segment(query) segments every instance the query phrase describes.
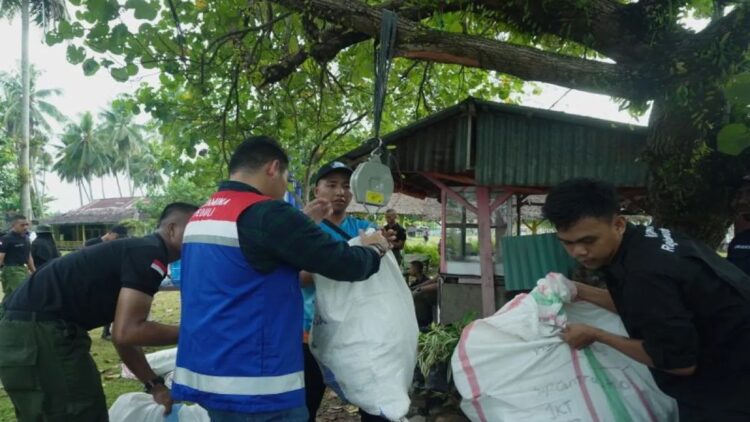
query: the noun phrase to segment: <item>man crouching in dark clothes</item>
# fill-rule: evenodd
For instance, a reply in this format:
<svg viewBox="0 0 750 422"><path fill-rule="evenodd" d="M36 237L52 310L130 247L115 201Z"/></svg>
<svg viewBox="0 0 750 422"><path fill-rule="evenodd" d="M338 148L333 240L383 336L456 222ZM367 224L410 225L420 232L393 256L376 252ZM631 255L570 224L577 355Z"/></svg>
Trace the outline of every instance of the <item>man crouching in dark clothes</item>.
<svg viewBox="0 0 750 422"><path fill-rule="evenodd" d="M570 324L563 333L563 338L571 347L582 348L594 342L603 343L648 366L660 389L677 400L681 422L701 421L720 422L750 421L750 277L705 245L679 233L660 227L630 225L620 213L615 187L604 182L588 179L574 179L562 183L550 191L543 209L544 216L556 227L558 238L569 254L585 267L603 271L609 291L578 283L578 297L618 313L630 337L624 337L584 324Z"/></svg>
<svg viewBox="0 0 750 422"><path fill-rule="evenodd" d="M0 379L13 404L18 422L45 421L99 422L108 420L108 412L100 374L90 353L91 341L87 331L113 322L113 343L122 361L144 384L146 390L169 414L173 402L170 391L164 384L164 379L156 376L145 357L141 347L177 344L179 327L147 321L152 300L167 272L167 264L180 258L185 226L198 207L182 203L172 203L162 212L156 233L140 238L131 238L80 250L54 260L35 273L3 301L0 311Z"/></svg>

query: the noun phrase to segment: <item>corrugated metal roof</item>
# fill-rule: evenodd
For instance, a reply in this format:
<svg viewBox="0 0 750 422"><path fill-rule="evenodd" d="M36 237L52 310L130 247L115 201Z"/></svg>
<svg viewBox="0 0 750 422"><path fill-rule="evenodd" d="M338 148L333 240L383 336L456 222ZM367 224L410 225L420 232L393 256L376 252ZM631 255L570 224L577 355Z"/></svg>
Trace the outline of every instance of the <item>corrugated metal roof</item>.
<svg viewBox="0 0 750 422"><path fill-rule="evenodd" d="M569 257L557 238L556 234L548 234L521 236L506 236L501 239L503 253L504 277L505 286L507 291L529 290L535 287L538 280L550 272L559 272L568 277L576 262Z"/></svg>
<svg viewBox="0 0 750 422"><path fill-rule="evenodd" d="M115 224L126 219L139 219L141 216L137 208L138 201L149 201L144 197L123 197L121 198L110 198L98 199L80 208L47 218L43 220L45 224L55 225L72 224Z"/></svg>
<svg viewBox="0 0 750 422"><path fill-rule="evenodd" d="M643 188L646 184L646 166L636 160L646 143L646 128L570 114L468 98L458 104L387 135L382 140L390 146L388 163L397 179L404 181L405 191L424 192L431 186L415 173L432 172L473 177L477 184L493 186L548 187L572 177L587 176L608 180L621 187ZM366 158L376 143L370 141L338 159L354 165Z"/></svg>
<svg viewBox="0 0 750 422"><path fill-rule="evenodd" d="M396 149L389 149L391 167L396 171L419 172L419 171L434 172L455 173L464 171L468 165L467 148L468 115L455 114L423 126L417 131L404 132L384 138L384 142L390 145L395 145Z"/></svg>
<svg viewBox="0 0 750 422"><path fill-rule="evenodd" d="M647 171L646 165L636 160L645 147L646 137L643 129L625 125L607 124L594 120L590 122L579 118L552 116L543 111L529 114L512 113L494 106L479 108L477 115L476 141L477 145L475 179L481 185L530 186L551 186L573 177L592 177L609 181L621 187L645 187Z"/></svg>

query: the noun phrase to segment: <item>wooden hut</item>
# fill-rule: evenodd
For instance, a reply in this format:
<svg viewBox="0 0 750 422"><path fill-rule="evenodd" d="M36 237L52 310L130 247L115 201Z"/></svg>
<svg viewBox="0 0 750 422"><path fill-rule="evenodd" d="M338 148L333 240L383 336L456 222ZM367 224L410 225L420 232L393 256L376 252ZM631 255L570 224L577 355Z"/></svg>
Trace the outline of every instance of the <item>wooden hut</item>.
<svg viewBox="0 0 750 422"><path fill-rule="evenodd" d="M146 198L138 197L123 197L121 198L110 198L98 199L80 208L63 213L47 218L43 222L52 226L56 241L60 250L72 250L82 247L86 240L104 235L111 227L120 223L125 220L133 219L138 220L142 218L136 204Z"/></svg>
<svg viewBox="0 0 750 422"><path fill-rule="evenodd" d="M391 168L398 192L420 198L433 198L440 201L442 226L440 271L446 281L445 287L462 303L475 304L482 314L489 315L502 305L504 297L502 236L521 234L521 214L536 212L549 187L572 177L593 177L613 182L632 205L643 199L648 169L639 157L646 145L646 128L642 127L563 113L468 98L458 104L384 136L384 160ZM337 159L353 167L368 159L376 144L371 140Z"/></svg>

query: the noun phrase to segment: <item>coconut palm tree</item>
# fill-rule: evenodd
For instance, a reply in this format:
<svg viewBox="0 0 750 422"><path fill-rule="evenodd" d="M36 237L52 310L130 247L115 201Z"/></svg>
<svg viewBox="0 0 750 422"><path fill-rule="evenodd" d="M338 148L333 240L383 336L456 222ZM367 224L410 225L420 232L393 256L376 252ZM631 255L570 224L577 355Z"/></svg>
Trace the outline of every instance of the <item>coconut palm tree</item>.
<svg viewBox="0 0 750 422"><path fill-rule="evenodd" d="M53 167L62 180L76 183L79 189L79 196L83 205L83 192L90 203L94 198L91 183L91 179L101 173L102 169L107 167L108 163L106 146L97 132L95 127L95 123L92 114L87 112L82 117L79 123L75 123L68 125L61 139L63 145L58 147L57 160Z"/></svg>
<svg viewBox="0 0 750 422"><path fill-rule="evenodd" d="M144 150L144 135L145 127L135 122L135 115L125 102L117 100L111 104L110 108L100 113L101 124L100 129L103 138L116 153L112 164L112 173L115 177L120 195L122 196L118 175L123 170L129 182L128 185L131 197L133 193L133 175L131 171L132 158Z"/></svg>
<svg viewBox="0 0 750 422"><path fill-rule="evenodd" d="M20 168L21 178L21 207L23 213L32 218L31 196L30 181L28 176L30 168L29 164L30 158L29 154L30 138L30 78L29 49L29 33L30 19L33 15L35 23L45 28L48 22L63 19L67 16L65 6L65 0L0 0L0 18L5 17L12 19L16 14L20 13L22 21L22 53L21 64L22 84L21 131L22 135L21 150L21 164Z"/></svg>
<svg viewBox="0 0 750 422"><path fill-rule="evenodd" d="M51 132L50 121L65 122L66 118L49 100L54 96L58 95L62 92L57 89L37 89L38 72L32 66L30 82L30 128L29 161L32 195L37 210L42 210L43 196L39 194L39 175L44 174L49 167L39 168L45 162L39 158L46 153L45 149ZM0 109L0 128L4 129L7 137L17 145L14 149L20 151L22 145L23 87L21 75L0 73L0 101L2 105ZM18 167L21 168L22 157L18 156Z"/></svg>
<svg viewBox="0 0 750 422"><path fill-rule="evenodd" d="M29 105L30 127L30 137L32 138L40 133L47 135L51 134L50 119L60 122L67 120L63 113L48 100L62 93L60 89L37 89L37 84L40 74L33 66L30 70L30 101ZM22 120L23 110L23 87L21 75L15 74L0 73L0 87L4 104L0 118L3 126L10 136L21 141L23 128Z"/></svg>
<svg viewBox="0 0 750 422"><path fill-rule="evenodd" d="M142 195L146 193L146 189L161 186L164 182L161 172L157 170L158 166L157 154L157 144L154 142L149 142L145 147L141 153L134 157L131 168L133 181L136 189L140 189Z"/></svg>

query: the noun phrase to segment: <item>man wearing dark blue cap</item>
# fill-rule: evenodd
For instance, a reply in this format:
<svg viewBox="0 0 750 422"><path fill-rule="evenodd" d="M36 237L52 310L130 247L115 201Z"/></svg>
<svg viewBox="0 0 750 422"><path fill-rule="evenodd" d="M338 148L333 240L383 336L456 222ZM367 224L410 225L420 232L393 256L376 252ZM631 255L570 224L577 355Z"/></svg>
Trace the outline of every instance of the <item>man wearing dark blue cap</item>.
<svg viewBox="0 0 750 422"><path fill-rule="evenodd" d="M315 200L310 202L306 208L306 214L311 208L322 207L330 207L329 213L319 224L320 228L338 241L347 241L359 235L359 231L377 227L374 223L347 215L347 209L353 197L350 187L350 180L353 170L344 163L337 161L327 164L318 170L314 179L315 187L314 192ZM315 421L317 411L321 403L326 387L324 383L322 374L315 359L311 353L308 344L308 337L314 316L315 306L315 287L313 283L311 274L303 272L301 277L304 302L304 341L306 400L310 421ZM361 421L384 421L386 420L360 411Z"/></svg>

